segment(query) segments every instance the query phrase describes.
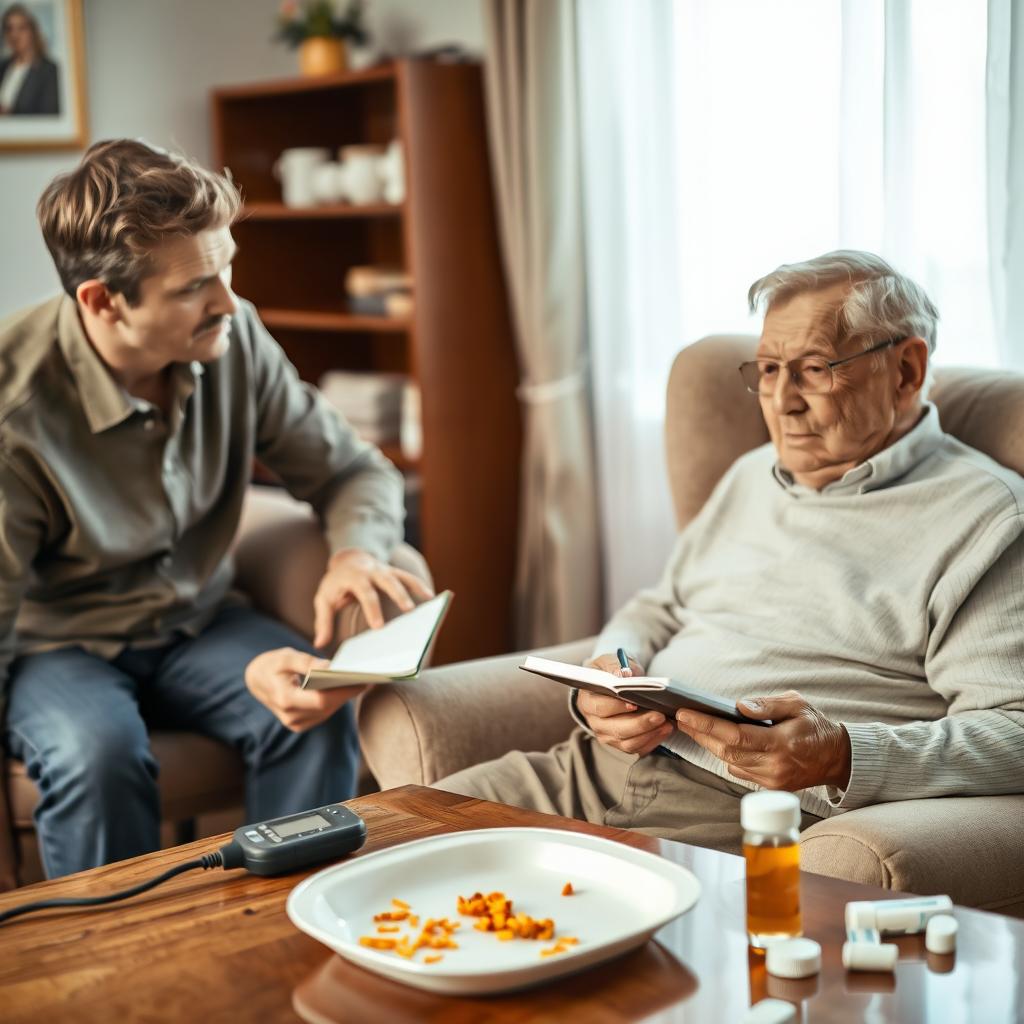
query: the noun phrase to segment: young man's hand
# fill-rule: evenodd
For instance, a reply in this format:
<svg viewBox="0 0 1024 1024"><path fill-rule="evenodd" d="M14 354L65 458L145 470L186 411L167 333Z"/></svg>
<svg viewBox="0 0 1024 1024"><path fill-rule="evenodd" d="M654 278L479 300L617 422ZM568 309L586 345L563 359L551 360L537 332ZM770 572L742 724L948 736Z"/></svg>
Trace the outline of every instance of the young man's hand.
<svg viewBox="0 0 1024 1024"><path fill-rule="evenodd" d="M644 755L651 752L675 731L675 726L661 713L637 709L635 705L611 696L606 696L580 690L577 696L577 707L600 742L630 754ZM585 663L586 667L591 667L619 676L623 675L616 654L603 654ZM644 675L644 668L630 657L629 662L632 676Z"/></svg>
<svg viewBox="0 0 1024 1024"><path fill-rule="evenodd" d="M322 690L303 690L300 684L306 673L312 668L327 667L328 661L291 648L282 648L263 653L252 660L245 670L245 682L252 695L263 704L291 731L300 732L310 729L326 720L348 701L367 688L361 685Z"/></svg>
<svg viewBox="0 0 1024 1024"><path fill-rule="evenodd" d="M379 628L384 621L378 590L389 596L403 613L416 607L410 593L421 598L429 598L434 596L429 587L414 575L381 562L368 552L355 548L349 548L336 553L329 559L327 571L321 580L314 599L315 624L314 631L314 646L322 648L332 640L336 614L347 605L358 601L371 628Z"/></svg>

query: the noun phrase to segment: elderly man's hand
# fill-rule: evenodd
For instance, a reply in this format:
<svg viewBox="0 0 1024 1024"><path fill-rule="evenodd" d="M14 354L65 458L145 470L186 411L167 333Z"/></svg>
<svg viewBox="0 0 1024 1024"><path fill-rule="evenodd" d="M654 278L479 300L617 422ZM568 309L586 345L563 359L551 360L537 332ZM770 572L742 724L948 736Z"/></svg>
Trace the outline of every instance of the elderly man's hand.
<svg viewBox="0 0 1024 1024"><path fill-rule="evenodd" d="M770 720L775 724L769 727L738 724L724 719L688 710L680 710L675 718L678 728L727 764L731 775L769 789L793 791L824 784L846 789L851 769L851 752L849 736L843 726L827 718L794 690L776 696L748 699L737 703L741 712L751 718Z"/></svg>
<svg viewBox="0 0 1024 1024"><path fill-rule="evenodd" d="M422 598L434 597L429 587L411 573L383 563L367 552L356 548L349 548L336 553L330 558L327 571L323 577L314 598L315 623L314 632L314 646L321 648L331 641L336 613L354 601L360 604L370 628L376 629L385 624L378 590L388 595L403 613L416 607L410 593Z"/></svg>
<svg viewBox="0 0 1024 1024"><path fill-rule="evenodd" d="M345 703L367 688L361 685L320 690L303 690L300 685L302 678L312 668L326 667L330 662L291 648L282 648L268 651L255 657L245 669L245 682L252 695L263 704L291 731L302 732L319 724L331 716Z"/></svg>
<svg viewBox="0 0 1024 1024"><path fill-rule="evenodd" d="M631 754L646 755L674 732L674 725L661 713L638 710L635 705L614 697L596 694L580 689L577 698L577 707L600 742ZM585 663L586 667L591 667L619 676L623 675L616 654L604 654ZM645 669L630 657L629 662L632 675L643 675Z"/></svg>

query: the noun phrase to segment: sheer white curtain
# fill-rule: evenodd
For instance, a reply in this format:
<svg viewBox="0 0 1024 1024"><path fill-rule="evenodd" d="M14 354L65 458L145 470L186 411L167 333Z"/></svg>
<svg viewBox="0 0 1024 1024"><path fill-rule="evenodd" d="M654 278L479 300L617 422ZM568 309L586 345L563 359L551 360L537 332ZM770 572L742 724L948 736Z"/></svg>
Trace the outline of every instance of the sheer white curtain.
<svg viewBox="0 0 1024 1024"><path fill-rule="evenodd" d="M1024 268L1024 220L1013 230L1024 195L1014 178L1024 156L1013 100L1020 76L1012 47L997 33L1024 33L1016 0L965 3L958 0L725 0L591 0L577 6L590 328L608 603L611 609L658 576L675 531L666 486L661 437L664 389L671 360L679 348L708 333L759 330L745 307L749 283L777 265L842 247L877 251L926 287L941 311L937 362L995 366L1024 365L1024 343L1013 338L1012 325L1024 322L1013 283Z"/></svg>
<svg viewBox="0 0 1024 1024"><path fill-rule="evenodd" d="M577 5L581 135L588 304L588 329L598 470L606 610L619 606L626 595L658 576L671 536L668 489L662 454L662 423L668 371L682 335L676 198L678 194L672 145L674 113L674 42L666 28L671 22L671 3L588 0Z"/></svg>
<svg viewBox="0 0 1024 1024"><path fill-rule="evenodd" d="M551 644L589 635L598 629L602 620L600 562L591 411L586 390L586 354L582 212L578 185L579 169L575 0L487 0L484 7L488 54L486 73L489 136L502 245L523 380L518 391L523 410L522 502L515 601L517 645L524 648Z"/></svg>

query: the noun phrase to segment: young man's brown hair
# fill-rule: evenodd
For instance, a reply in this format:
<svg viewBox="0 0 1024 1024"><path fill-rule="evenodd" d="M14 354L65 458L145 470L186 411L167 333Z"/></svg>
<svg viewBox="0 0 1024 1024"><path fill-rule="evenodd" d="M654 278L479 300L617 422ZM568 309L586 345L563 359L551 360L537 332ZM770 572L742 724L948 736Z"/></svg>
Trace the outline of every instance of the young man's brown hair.
<svg viewBox="0 0 1024 1024"><path fill-rule="evenodd" d="M236 186L227 178L207 170L184 157L159 150L141 141L117 140L96 143L87 150L77 168L58 177L46 188L36 208L44 238L66 292L73 298L80 283L94 279L102 280L112 292L123 294L130 304L138 303L140 282L152 271L151 252L158 243L171 236L186 236L230 225L237 216L242 202Z"/></svg>

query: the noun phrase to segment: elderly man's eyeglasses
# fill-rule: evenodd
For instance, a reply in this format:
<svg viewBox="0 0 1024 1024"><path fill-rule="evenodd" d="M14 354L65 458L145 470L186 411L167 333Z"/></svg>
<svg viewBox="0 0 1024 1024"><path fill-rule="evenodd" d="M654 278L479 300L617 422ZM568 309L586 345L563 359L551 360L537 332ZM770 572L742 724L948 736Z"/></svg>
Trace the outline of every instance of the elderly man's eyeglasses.
<svg viewBox="0 0 1024 1024"><path fill-rule="evenodd" d="M846 358L830 361L814 355L784 362L770 359L760 359L741 363L739 371L748 392L757 395L769 395L774 393L781 372L788 372L797 390L802 394L821 394L830 392L834 385L833 368L899 344L906 338L892 338L884 341Z"/></svg>

